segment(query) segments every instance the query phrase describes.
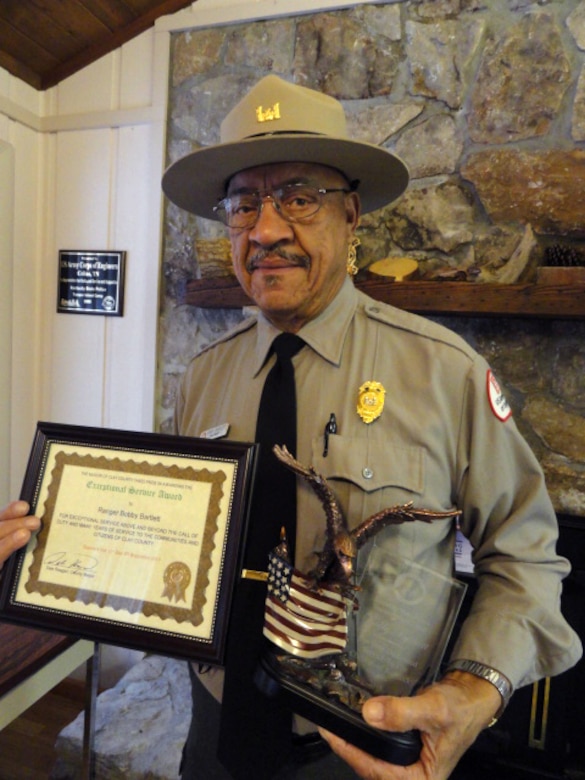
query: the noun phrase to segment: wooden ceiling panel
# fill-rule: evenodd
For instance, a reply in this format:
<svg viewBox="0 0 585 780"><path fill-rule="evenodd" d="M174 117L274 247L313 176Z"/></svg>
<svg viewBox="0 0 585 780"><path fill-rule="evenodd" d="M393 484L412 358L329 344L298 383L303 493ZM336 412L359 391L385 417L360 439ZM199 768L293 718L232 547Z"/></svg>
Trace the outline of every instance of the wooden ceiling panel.
<svg viewBox="0 0 585 780"><path fill-rule="evenodd" d="M148 29L160 16L173 13L192 4L193 0L0 0L0 66L37 89L44 90L54 85Z"/></svg>
<svg viewBox="0 0 585 780"><path fill-rule="evenodd" d="M12 26L13 34L6 40L7 36L0 37L0 45L3 51L8 50L15 56L19 56L28 63L33 63L35 59L35 52L39 51L39 58L42 52L47 52L57 63L77 51L87 32L78 31L77 35L73 29L64 28L59 20L39 9L35 9L32 15L28 9L22 7L18 13L14 13L6 24ZM8 10L0 5L0 21ZM5 27L3 23L0 27L0 35ZM107 28L102 27L99 32L103 34ZM37 30L42 30L42 38L38 35ZM43 68L42 61L38 67Z"/></svg>
<svg viewBox="0 0 585 780"><path fill-rule="evenodd" d="M85 0L84 5L88 11L92 14L112 31L120 28L133 21L136 15L131 9L132 6L122 0ZM149 3L150 8L154 5L151 1Z"/></svg>
<svg viewBox="0 0 585 780"><path fill-rule="evenodd" d="M60 30L62 34L75 37L79 40L90 40L108 32L108 27L104 24L88 10L83 0L61 0L57 3L46 0L29 0L31 10L29 22L31 29L36 30L37 26L42 24L44 20L48 20L54 29Z"/></svg>
<svg viewBox="0 0 585 780"><path fill-rule="evenodd" d="M38 60L41 68L48 68L53 66L59 62L59 58L58 53L51 54L50 49L43 44L39 44L27 34L14 27L10 27L0 24L0 52L4 53L11 56L16 59L20 59L24 62L30 62Z"/></svg>

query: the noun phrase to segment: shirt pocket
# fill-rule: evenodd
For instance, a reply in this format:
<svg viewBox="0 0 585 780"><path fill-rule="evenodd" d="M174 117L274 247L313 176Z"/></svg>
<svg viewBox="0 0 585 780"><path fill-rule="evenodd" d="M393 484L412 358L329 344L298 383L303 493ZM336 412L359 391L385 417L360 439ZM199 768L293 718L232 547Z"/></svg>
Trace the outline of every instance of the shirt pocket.
<svg viewBox="0 0 585 780"><path fill-rule="evenodd" d="M425 476L425 455L423 449L370 438L359 438L330 435L327 456L323 456L323 446L322 439L315 439L313 443L313 467L329 480L341 480L350 483L366 493L388 489L403 493L420 495L424 492Z"/></svg>

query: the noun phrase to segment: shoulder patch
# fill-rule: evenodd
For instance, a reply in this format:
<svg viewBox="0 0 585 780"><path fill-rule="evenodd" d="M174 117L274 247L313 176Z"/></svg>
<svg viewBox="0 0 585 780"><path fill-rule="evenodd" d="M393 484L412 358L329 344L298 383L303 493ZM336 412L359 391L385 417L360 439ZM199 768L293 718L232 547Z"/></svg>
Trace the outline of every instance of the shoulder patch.
<svg viewBox="0 0 585 780"><path fill-rule="evenodd" d="M512 410L501 390L501 389L491 369L488 369L486 377L487 394L490 406L493 413L500 421L505 421L512 416Z"/></svg>

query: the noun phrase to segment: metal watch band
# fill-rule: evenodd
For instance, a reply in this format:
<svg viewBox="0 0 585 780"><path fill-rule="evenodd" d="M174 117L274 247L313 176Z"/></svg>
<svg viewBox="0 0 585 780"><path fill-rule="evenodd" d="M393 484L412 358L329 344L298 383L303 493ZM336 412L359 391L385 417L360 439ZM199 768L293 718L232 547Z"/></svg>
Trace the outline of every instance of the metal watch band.
<svg viewBox="0 0 585 780"><path fill-rule="evenodd" d="M489 725L492 726L502 714L508 703L513 693L513 688L508 678L498 671L482 663L470 660L462 659L458 659L449 663L447 668L446 673L453 671L461 671L466 672L485 680L489 682L496 687L502 698L502 705L498 710L492 721Z"/></svg>

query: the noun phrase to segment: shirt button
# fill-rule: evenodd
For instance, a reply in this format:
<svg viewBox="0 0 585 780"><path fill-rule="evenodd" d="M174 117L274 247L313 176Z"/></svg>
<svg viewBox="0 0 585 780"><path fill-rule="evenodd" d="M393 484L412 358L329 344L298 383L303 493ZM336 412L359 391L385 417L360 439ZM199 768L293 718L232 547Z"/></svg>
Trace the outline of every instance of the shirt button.
<svg viewBox="0 0 585 780"><path fill-rule="evenodd" d="M374 475L374 473L372 469L368 467L365 467L362 472L363 477L366 479L371 479Z"/></svg>

